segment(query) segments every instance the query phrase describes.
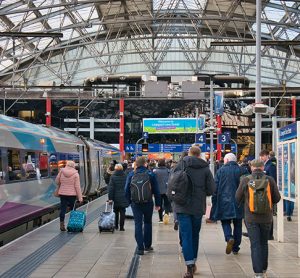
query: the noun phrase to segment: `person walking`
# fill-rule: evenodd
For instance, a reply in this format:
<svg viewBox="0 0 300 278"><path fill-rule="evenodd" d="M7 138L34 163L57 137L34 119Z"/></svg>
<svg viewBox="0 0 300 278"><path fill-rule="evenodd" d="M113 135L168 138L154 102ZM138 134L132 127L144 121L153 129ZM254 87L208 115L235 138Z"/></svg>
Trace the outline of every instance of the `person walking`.
<svg viewBox="0 0 300 278"><path fill-rule="evenodd" d="M114 168L114 171L110 179L108 187L108 194L109 202L112 203L113 201L115 216L115 229L118 230L120 223L120 231L125 231L124 227L125 219L125 211L129 204L127 198L126 200L125 192L126 176L123 170L123 168L122 164L116 164Z"/></svg>
<svg viewBox="0 0 300 278"><path fill-rule="evenodd" d="M263 161L264 165L264 171L266 175L270 176L275 180L273 181L277 182L277 169L275 164L274 164L270 158L270 154L268 150L262 150L259 155L260 155L260 159ZM269 237L269 240L274 240L273 229L273 218L272 221ZM273 214L274 212L274 206L273 208ZM275 209L276 211L276 208Z"/></svg>
<svg viewBox="0 0 300 278"><path fill-rule="evenodd" d="M55 180L56 184L58 185L57 194L60 198L60 231L66 231L65 225L64 221L67 207L73 208L76 201L76 196L80 203L83 199L80 184L80 178L78 172L75 168L75 161L67 161L65 168L61 169Z"/></svg>
<svg viewBox="0 0 300 278"><path fill-rule="evenodd" d="M260 160L253 160L251 163L252 174L243 178L241 181L236 193L236 201L240 204L244 203L245 222L247 228L251 246L251 254L252 264L255 275L255 277L260 278L266 277L266 274L268 266L268 239L273 219L272 208L272 204L275 204L279 202L281 197L274 179L263 172L264 168L264 163Z"/></svg>
<svg viewBox="0 0 300 278"><path fill-rule="evenodd" d="M159 216L159 223L163 223L163 212L164 210L165 214L169 214L170 210L170 203L168 199L166 194L169 175L170 171L166 166L166 164L165 159L159 159L158 164L158 168L153 169L153 172L156 176L157 182L158 182L161 199L161 201L160 208L158 212Z"/></svg>
<svg viewBox="0 0 300 278"><path fill-rule="evenodd" d="M182 248L186 266L187 266L187 271L184 276L186 278L192 278L197 269L196 264L198 255L199 237L201 226L202 217L205 213L206 209L206 197L211 196L215 189L215 183L207 162L200 158L201 151L199 147L193 145L189 150L188 156L184 157L181 163L178 163L174 171L180 170L185 170L189 178L188 187L191 189L189 199L184 205L174 202L174 210L176 211L179 224L180 235L182 242Z"/></svg>
<svg viewBox="0 0 300 278"><path fill-rule="evenodd" d="M226 254L230 254L231 252L236 255L240 249L239 245L241 244L242 230L243 208L239 206L235 199L235 194L238 187L239 187L240 179L242 172L237 162L236 156L232 153L227 153L224 158L224 166L217 171L215 178L216 190L212 198L213 213L212 217L214 221L221 220L223 230L225 239L227 243L226 250ZM233 232L231 225L233 222Z"/></svg>
<svg viewBox="0 0 300 278"><path fill-rule="evenodd" d="M159 211L161 202L160 197L159 187L156 179L155 174L146 168L146 161L144 157L138 157L135 162L136 169L128 174L125 187L126 197L128 201L131 205L135 224L135 237L137 244L137 255L144 255L144 251L153 251L152 242L152 225L153 205L154 207L153 198L153 194L155 199L155 209Z"/></svg>

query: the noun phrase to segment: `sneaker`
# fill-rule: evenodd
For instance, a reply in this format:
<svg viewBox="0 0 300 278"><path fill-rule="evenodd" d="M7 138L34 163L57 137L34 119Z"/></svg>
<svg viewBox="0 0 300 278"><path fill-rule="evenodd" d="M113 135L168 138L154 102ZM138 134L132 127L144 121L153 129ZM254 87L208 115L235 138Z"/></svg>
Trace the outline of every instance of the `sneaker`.
<svg viewBox="0 0 300 278"><path fill-rule="evenodd" d="M184 278L193 278L194 265L188 265L187 267L187 271L184 276Z"/></svg>
<svg viewBox="0 0 300 278"><path fill-rule="evenodd" d="M260 274L256 274L255 273L254 278L263 278L264 277L262 273L258 273Z"/></svg>
<svg viewBox="0 0 300 278"><path fill-rule="evenodd" d="M232 249L234 244L234 240L235 239L231 238L227 241L226 252L225 250L226 254L230 254L232 251Z"/></svg>
<svg viewBox="0 0 300 278"><path fill-rule="evenodd" d="M195 263L193 266L193 273L194 275L197 271L197 267Z"/></svg>
<svg viewBox="0 0 300 278"><path fill-rule="evenodd" d="M125 231L125 229L124 228L120 228L120 231Z"/></svg>
<svg viewBox="0 0 300 278"><path fill-rule="evenodd" d="M154 250L153 247L149 246L151 247L145 248L145 252L146 251L150 252Z"/></svg>
<svg viewBox="0 0 300 278"><path fill-rule="evenodd" d="M163 223L163 220L159 220L158 222L159 224Z"/></svg>
<svg viewBox="0 0 300 278"><path fill-rule="evenodd" d="M233 253L232 251L233 255L238 255L240 253L237 251L233 251Z"/></svg>
<svg viewBox="0 0 300 278"><path fill-rule="evenodd" d="M288 216L287 219L287 221L291 222L292 220L291 216Z"/></svg>
<svg viewBox="0 0 300 278"><path fill-rule="evenodd" d="M179 225L178 221L175 221L174 224L174 230L177 231L179 226Z"/></svg>
<svg viewBox="0 0 300 278"><path fill-rule="evenodd" d="M136 252L137 255L144 255L144 250L142 250L138 249Z"/></svg>

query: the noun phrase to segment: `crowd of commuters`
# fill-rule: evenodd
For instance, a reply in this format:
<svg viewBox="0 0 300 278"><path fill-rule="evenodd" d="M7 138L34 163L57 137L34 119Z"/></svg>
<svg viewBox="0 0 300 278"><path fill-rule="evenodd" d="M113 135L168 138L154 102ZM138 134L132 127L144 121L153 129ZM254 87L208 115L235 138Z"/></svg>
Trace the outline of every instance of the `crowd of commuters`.
<svg viewBox="0 0 300 278"><path fill-rule="evenodd" d="M273 240L273 215L276 211L276 204L281 199L276 183L276 160L274 153L262 150L259 159L250 162L245 159L238 165L237 158L233 153L229 153L218 163L215 178L209 169L209 165L201 156L201 149L197 146L192 146L188 152L184 152L178 162L161 159L157 161L148 161L143 157L139 157L133 162L126 162L119 164L114 160L103 175L108 186L108 201L114 204L115 220L115 228L124 231L125 215L126 207L131 206L135 225L135 236L138 256L153 251L152 242L152 220L154 207L158 212L158 221L162 224L164 215L174 214L174 229L179 231L180 244L187 269L184 278L191 278L197 270L196 263L198 255L199 237L202 222L202 218L206 211L206 202L207 196L212 196L212 207L209 218L213 222L221 221L225 242L225 253L238 255L243 234L249 237L251 248L251 256L253 269L256 277L266 277L268 265L268 240ZM75 169L75 163L69 160L65 168L61 170L56 179L58 186L57 194L61 199L60 230L65 231L64 218L67 206L74 206L76 198L82 202L78 173ZM186 202L180 202L173 197L174 191L171 187L176 173L187 177L182 187L187 189ZM291 222L291 209L288 203L285 203L285 212ZM243 219L248 233L242 233Z"/></svg>

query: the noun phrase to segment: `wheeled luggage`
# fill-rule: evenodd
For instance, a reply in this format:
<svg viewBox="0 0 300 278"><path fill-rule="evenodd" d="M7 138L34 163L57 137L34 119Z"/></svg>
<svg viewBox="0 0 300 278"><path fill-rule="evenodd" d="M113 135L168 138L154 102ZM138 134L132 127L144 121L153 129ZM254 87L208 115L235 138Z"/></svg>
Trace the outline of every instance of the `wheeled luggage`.
<svg viewBox="0 0 300 278"><path fill-rule="evenodd" d="M106 202L105 211L100 213L100 216L98 224L100 234L102 231L111 232L113 233L115 228L115 214L113 211L113 203ZM108 208L110 205L110 211L109 208Z"/></svg>
<svg viewBox="0 0 300 278"><path fill-rule="evenodd" d="M88 204L87 203L86 211L81 211L75 210L75 206L76 202L75 201L73 209L70 214L70 216L67 227L67 231L70 232L83 232L86 222L86 217L88 206Z"/></svg>

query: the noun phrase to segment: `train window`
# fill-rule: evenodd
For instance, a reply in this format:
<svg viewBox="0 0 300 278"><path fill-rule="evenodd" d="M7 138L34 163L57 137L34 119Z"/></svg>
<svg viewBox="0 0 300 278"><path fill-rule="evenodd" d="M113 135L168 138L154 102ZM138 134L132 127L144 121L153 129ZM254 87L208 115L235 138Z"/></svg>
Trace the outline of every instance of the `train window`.
<svg viewBox="0 0 300 278"><path fill-rule="evenodd" d="M32 179L37 177L36 170L36 156L35 152L25 152L25 158L22 164L22 168L25 174L25 178L28 179Z"/></svg>
<svg viewBox="0 0 300 278"><path fill-rule="evenodd" d="M66 166L67 158L67 154L59 153L58 156L59 157L58 162L58 169L64 168Z"/></svg>
<svg viewBox="0 0 300 278"><path fill-rule="evenodd" d="M39 166L41 177L48 177L48 154L46 153L40 153L39 156Z"/></svg>
<svg viewBox="0 0 300 278"><path fill-rule="evenodd" d="M56 176L58 173L58 165L57 154L52 153L52 155L51 153L49 159L50 171L50 175L52 176Z"/></svg>
<svg viewBox="0 0 300 278"><path fill-rule="evenodd" d="M14 150L9 150L7 151L8 159L8 180L10 181L21 180L22 174L20 160L20 151Z"/></svg>

